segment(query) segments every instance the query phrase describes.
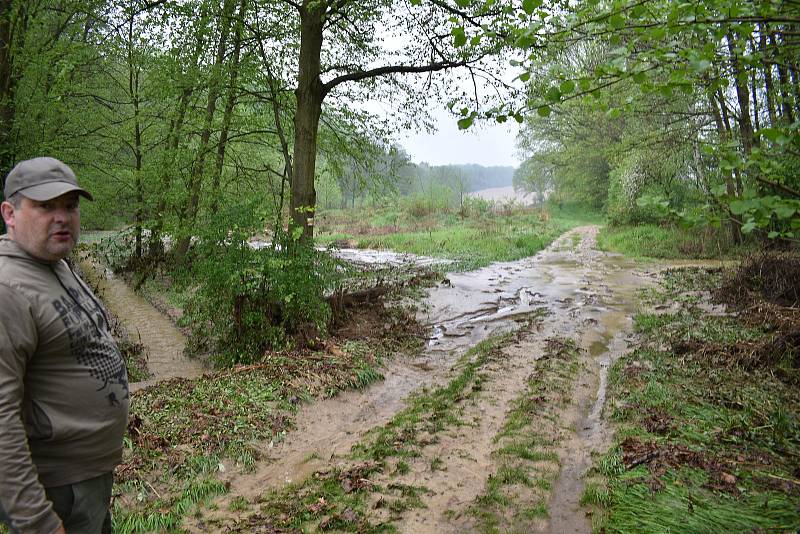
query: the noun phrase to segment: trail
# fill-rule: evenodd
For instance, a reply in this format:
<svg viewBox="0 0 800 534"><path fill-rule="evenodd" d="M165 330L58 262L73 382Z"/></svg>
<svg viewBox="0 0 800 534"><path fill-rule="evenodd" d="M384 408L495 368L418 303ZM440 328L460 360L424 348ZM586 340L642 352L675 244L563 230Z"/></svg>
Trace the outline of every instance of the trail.
<svg viewBox="0 0 800 534"><path fill-rule="evenodd" d="M129 384L133 392L163 380L179 377L191 379L201 376L204 370L201 362L184 356L186 337L159 311L101 265L89 257L81 257L80 264L85 279L127 330L132 337L144 346L148 370L152 375L149 380Z"/></svg>
<svg viewBox="0 0 800 534"><path fill-rule="evenodd" d="M400 532L426 533L469 532L478 530L468 510L495 469L493 438L502 427L511 402L524 391L526 378L542 354L544 340L555 337L575 339L582 350L582 373L576 380L568 408L561 414L567 436L558 452L559 462L551 468L560 471L549 500L549 517L525 526L531 532L591 532L590 523L578 504L592 451L606 448L609 436L600 419L604 402L607 369L624 350L636 307L636 290L653 279L622 256L596 251L596 226L573 229L536 256L513 262L498 263L476 271L449 274L446 282L430 290L418 318L429 326L432 333L427 347L419 356L395 360L384 370L385 380L361 392L352 392L304 406L297 415L298 427L281 442L260 445L264 458L253 473L243 474L225 470L230 490L202 520L185 524L192 531L202 531L209 520L222 525L237 521L234 513L228 512L231 499L243 497L254 502L269 489L279 488L346 460L347 453L368 431L389 421L404 405L409 394L421 387L446 383L452 375L452 367L462 354L481 340L498 333L517 330L523 318L541 309L549 312L536 331L521 337L517 344L506 349L506 358L487 365L482 393L464 409L463 418L474 422L468 428L445 433L422 451L422 455L400 482L425 486L429 491L422 498L424 507L408 511L393 522ZM445 464L435 471L424 466L434 457Z"/></svg>

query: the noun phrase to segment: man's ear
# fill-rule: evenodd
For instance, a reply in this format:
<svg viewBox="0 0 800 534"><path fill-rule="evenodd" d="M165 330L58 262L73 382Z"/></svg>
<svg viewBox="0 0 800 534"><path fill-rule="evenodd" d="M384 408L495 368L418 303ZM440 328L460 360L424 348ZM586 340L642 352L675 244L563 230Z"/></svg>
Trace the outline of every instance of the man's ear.
<svg viewBox="0 0 800 534"><path fill-rule="evenodd" d="M7 227L12 227L14 220L14 206L10 202L4 201L0 205L0 211Z"/></svg>

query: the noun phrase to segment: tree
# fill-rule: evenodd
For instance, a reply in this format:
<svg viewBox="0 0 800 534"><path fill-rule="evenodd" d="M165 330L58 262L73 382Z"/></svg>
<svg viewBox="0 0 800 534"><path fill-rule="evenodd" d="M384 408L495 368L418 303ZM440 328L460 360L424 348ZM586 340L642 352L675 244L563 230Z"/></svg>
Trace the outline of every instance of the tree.
<svg viewBox="0 0 800 534"><path fill-rule="evenodd" d="M566 10L555 4L524 2L518 21L504 30L529 59L520 77L544 88L526 103L510 103L494 111L498 119L514 107L546 117L570 101L613 91L619 95L627 86L634 90L628 102L602 102L599 109L615 119L623 119L643 99L657 94L666 99L686 100L689 104L684 113L672 113L672 120L695 134L683 140L683 144L696 144L705 157L694 157L694 172L702 182L711 207L722 208L731 224L732 236L761 227L771 235L792 238L800 226L797 174L789 170L797 165L800 141L796 124L798 81L792 74L796 61L798 43L794 37L800 17L800 6L793 2L718 0L695 3L650 1L588 2ZM607 51L592 69L561 68L545 73L536 70L556 50L589 45L600 46Z"/></svg>
<svg viewBox="0 0 800 534"><path fill-rule="evenodd" d="M495 19L505 13L500 6L479 6L475 10L465 11L468 3L459 2L457 7L442 1L433 1L422 7L418 1L405 5L406 13L402 16L390 10L395 3L385 1L357 2L342 0L304 0L295 6L300 18L300 42L296 94L295 132L292 181L291 216L296 227L302 229L302 237L308 241L313 235L313 215L316 203L314 183L319 125L323 102L337 87L354 82L370 82L375 79L401 74L431 73L461 67L477 66L480 60L498 51L497 44L487 38L482 46L479 40L465 48L463 29L452 36L446 32L451 16L479 27L482 20ZM379 23L390 24L388 30L403 28L411 44L404 60L397 62L381 56L375 42L375 28ZM326 34L338 39L332 48L325 48ZM323 49L331 59L323 65ZM394 16L387 21L386 14ZM385 64L371 66L380 61Z"/></svg>

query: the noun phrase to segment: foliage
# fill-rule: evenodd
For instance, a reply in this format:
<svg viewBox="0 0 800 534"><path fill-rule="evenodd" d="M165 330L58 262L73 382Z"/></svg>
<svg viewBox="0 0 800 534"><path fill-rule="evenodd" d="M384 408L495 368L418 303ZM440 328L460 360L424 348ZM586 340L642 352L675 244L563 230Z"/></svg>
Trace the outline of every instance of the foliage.
<svg viewBox="0 0 800 534"><path fill-rule="evenodd" d="M641 194L661 193L679 213L686 208L685 202L707 204L707 216L685 218L695 224L723 221L735 241L756 228L767 237L794 239L796 215L786 215L800 196L796 171L800 149L800 88L798 81L796 26L798 5L774 1L714 0L698 2L632 1L586 2L566 7L557 2L522 2L508 24L484 30L504 35L526 59L510 61L521 70L518 78L529 86L526 101L505 101L482 114L500 121L524 116L526 128L520 141L533 169L521 179L536 182L552 176L554 194L582 195L609 209L612 220L633 221L651 218L632 202ZM761 197L774 198L745 208L739 203ZM722 187L725 194L713 193Z"/></svg>
<svg viewBox="0 0 800 534"><path fill-rule="evenodd" d="M692 259L714 259L735 256L741 253L740 247L736 247L727 236L711 229L688 229L668 224L639 224L634 226L611 226L603 228L598 235L598 244L601 249L622 253L626 255L638 258Z"/></svg>
<svg viewBox="0 0 800 534"><path fill-rule="evenodd" d="M219 213L218 224L204 228L200 233L196 247L197 258L183 283L192 285L197 278L202 281L191 298L186 309L188 320L195 325L190 342L194 351L213 350L220 364L248 363L260 360L265 351L285 348L294 342L313 345L317 338L326 334L332 310L323 296L331 293L339 276L338 265L328 254L298 243L296 233L279 233L272 243L255 246L248 241L253 229L248 220L259 220L256 206L228 206Z"/></svg>

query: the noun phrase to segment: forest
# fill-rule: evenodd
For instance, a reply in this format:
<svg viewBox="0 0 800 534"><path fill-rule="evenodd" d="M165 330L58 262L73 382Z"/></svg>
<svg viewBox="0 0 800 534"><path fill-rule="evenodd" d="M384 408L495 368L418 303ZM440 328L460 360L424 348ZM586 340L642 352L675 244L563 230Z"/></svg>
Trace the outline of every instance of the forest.
<svg viewBox="0 0 800 534"><path fill-rule="evenodd" d="M46 155L66 161L95 200L80 205L84 239L70 260L107 303L131 381L131 416L113 492L114 532L793 532L800 528L800 377L800 258L800 0L399 0L0 0L0 174L24 159ZM519 167L414 162L398 140L406 133L436 131L432 110L441 107L464 132L490 124L515 124ZM486 200L480 190L512 186L536 202Z"/></svg>

